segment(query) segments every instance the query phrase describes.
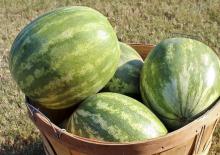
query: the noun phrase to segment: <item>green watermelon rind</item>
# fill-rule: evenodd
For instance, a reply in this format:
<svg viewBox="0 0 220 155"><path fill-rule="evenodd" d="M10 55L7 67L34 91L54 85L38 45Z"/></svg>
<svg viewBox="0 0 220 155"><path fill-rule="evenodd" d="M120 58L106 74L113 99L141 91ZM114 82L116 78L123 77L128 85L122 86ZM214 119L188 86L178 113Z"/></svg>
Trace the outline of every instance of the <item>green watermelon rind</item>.
<svg viewBox="0 0 220 155"><path fill-rule="evenodd" d="M140 93L139 90L139 84L140 74L141 68L143 64L143 61L141 57L133 48L128 45L124 43L120 42L119 45L120 45L121 53L119 64L115 74L105 87L104 90L105 91L115 92L117 93L124 94L130 96L134 96Z"/></svg>
<svg viewBox="0 0 220 155"><path fill-rule="evenodd" d="M120 50L116 34L115 33L107 18L100 13L90 8L81 6L75 6L73 7L66 7L55 10L45 14L39 17L26 26L18 35L13 43L10 54L9 63L11 73L14 79L23 92L33 101L42 105L50 109L64 109L79 103L87 97L101 90L108 82L115 73L119 60L120 54Z"/></svg>
<svg viewBox="0 0 220 155"><path fill-rule="evenodd" d="M70 117L66 125L66 130L71 133L82 137L94 139L102 141L117 142L128 142L141 141L161 136L167 134L167 130L160 120L145 106L141 103L134 99L124 95L116 93L107 92L103 93L99 93L88 98L83 102L77 108Z"/></svg>
<svg viewBox="0 0 220 155"><path fill-rule="evenodd" d="M184 38L170 38L161 42L153 49L145 60L141 73L141 82L140 87L142 98L147 106L151 108L154 112L165 124L169 129L174 130L183 126L199 116L220 96L220 66L219 59L215 53L206 45L196 40Z"/></svg>

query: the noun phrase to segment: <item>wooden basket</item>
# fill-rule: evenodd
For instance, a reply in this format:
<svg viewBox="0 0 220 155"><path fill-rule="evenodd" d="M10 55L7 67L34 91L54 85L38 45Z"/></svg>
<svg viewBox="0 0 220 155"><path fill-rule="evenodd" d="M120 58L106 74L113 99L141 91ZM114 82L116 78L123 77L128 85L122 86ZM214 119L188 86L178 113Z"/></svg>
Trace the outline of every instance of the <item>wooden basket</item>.
<svg viewBox="0 0 220 155"><path fill-rule="evenodd" d="M54 124L43 114L38 110L27 100L27 104L29 116L34 123L40 131L43 141L44 145L44 149L47 155L149 155L203 155L207 154L211 145L213 133L219 119L220 115L220 99L218 99L212 108L210 108L207 112L197 119L185 126L179 129L164 136L136 143L122 143L102 142L88 139L73 135L58 127ZM131 44L131 46L137 50L144 59L154 46L155 45L136 44Z"/></svg>

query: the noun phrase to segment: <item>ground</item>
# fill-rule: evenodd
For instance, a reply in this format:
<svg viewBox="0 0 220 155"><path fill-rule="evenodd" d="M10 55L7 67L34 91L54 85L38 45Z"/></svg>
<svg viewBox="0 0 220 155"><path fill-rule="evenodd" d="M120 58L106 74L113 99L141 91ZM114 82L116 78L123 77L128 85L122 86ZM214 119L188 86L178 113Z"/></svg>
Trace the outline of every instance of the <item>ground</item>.
<svg viewBox="0 0 220 155"><path fill-rule="evenodd" d="M133 42L137 43L141 42L157 44L161 40L168 37L179 36L186 36L200 40L207 44L220 56L220 0L166 0L162 1L158 0L125 0L89 0L91 1L83 0L0 0L0 154L15 155L19 154L26 155L38 155L43 154L42 144L38 131L28 118L24 101L24 96L12 79L8 67L8 57L11 46L12 43L19 31L28 23L35 18L43 13L58 7L74 5L82 5L91 7L98 10L106 16L107 16L115 30L119 39L125 42L129 43ZM210 151L211 155L220 155L220 127L219 123L214 134L212 147Z"/></svg>

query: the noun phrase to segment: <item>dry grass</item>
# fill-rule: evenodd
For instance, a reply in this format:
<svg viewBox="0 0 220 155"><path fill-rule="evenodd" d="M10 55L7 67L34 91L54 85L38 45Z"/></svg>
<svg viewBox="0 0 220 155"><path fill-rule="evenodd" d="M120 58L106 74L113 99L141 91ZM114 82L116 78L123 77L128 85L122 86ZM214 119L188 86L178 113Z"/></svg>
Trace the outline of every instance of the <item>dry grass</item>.
<svg viewBox="0 0 220 155"><path fill-rule="evenodd" d="M176 36L176 33L180 33L191 36L203 41L215 50L220 57L220 4L219 0L167 0L163 1L157 0L130 0L126 1L122 0L114 0L110 1L106 0L93 0L89 1L85 0L22 0L0 0L0 84L0 154L37 154L35 155L43 154L42 146L37 129L32 124L29 120L26 114L26 109L23 100L24 96L17 87L10 75L8 68L8 54L13 40L20 30L33 19L45 12L61 6L74 5L84 5L89 6L98 10L108 17L117 33L118 37L125 42L139 42L158 43L160 40L170 36ZM219 124L214 135L213 143L210 154L215 155L220 154L220 126Z"/></svg>

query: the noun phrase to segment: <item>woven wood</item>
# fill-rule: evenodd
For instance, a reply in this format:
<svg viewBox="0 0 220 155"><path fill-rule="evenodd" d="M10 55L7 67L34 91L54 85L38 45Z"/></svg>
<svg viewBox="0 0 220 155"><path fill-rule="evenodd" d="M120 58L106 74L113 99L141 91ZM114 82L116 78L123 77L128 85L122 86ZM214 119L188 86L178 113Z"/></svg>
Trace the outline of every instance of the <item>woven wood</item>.
<svg viewBox="0 0 220 155"><path fill-rule="evenodd" d="M209 110L200 117L187 125L183 127L164 136L136 143L118 143L104 142L92 140L74 135L62 130L54 124L47 118L41 113L35 109L29 104L27 104L29 115L32 120L37 127L40 131L44 144L44 148L47 155L204 155L208 154L209 149L211 145L212 137L215 128L220 116L220 99L218 99ZM155 45L135 44L130 45L137 50L144 59L150 51ZM28 99L26 103L31 103Z"/></svg>

